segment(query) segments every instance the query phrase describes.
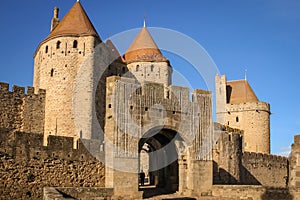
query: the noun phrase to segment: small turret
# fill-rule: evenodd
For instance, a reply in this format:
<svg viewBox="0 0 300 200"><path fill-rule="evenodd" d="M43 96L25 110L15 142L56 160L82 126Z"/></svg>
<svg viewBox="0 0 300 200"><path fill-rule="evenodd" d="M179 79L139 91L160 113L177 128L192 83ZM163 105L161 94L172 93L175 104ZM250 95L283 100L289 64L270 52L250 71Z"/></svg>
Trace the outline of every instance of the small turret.
<svg viewBox="0 0 300 200"><path fill-rule="evenodd" d="M59 8L55 7L54 9L54 13L51 23L51 30L49 31L52 31L59 23L60 22L58 17L59 13Z"/></svg>
<svg viewBox="0 0 300 200"><path fill-rule="evenodd" d="M171 85L172 72L172 68L167 58L164 57L151 35L146 26L146 23L144 19L144 23L143 27L124 55L123 57L126 63L129 70L135 77L140 83L151 82L161 83L167 86Z"/></svg>

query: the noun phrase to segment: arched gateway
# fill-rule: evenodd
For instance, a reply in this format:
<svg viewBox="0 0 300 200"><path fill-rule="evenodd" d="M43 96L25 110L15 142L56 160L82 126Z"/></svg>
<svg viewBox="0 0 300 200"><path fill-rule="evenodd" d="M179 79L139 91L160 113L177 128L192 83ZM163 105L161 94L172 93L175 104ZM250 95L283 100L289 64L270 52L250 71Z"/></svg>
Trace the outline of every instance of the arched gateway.
<svg viewBox="0 0 300 200"><path fill-rule="evenodd" d="M149 83L139 84L136 80L114 76L107 79L105 129L105 141L106 187L114 188L115 195L123 196L127 196L131 198L140 198L143 192L139 191L138 176L141 166L141 161L140 156L142 151L147 153L149 157L149 162L148 166L150 183L158 188L162 188L172 192L176 191L189 194L200 193L210 188L212 184L212 142L213 138L212 125L212 102L211 91L195 90L192 95L192 100L190 100L189 88L174 86L165 87L163 84L153 83Z"/></svg>

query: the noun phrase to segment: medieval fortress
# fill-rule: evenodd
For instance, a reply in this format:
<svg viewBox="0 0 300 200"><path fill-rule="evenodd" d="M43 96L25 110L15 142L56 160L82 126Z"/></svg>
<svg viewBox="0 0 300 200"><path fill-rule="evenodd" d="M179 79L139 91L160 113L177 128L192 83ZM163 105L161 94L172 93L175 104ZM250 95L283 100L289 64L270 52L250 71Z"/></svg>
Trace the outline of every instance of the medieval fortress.
<svg viewBox="0 0 300 200"><path fill-rule="evenodd" d="M172 64L161 52L145 25L141 30L124 55L120 55L111 40L103 42L88 17L80 2L78 0L61 21L58 16L59 10L55 7L50 33L39 45L34 54L34 74L33 87L22 88L14 85L11 92L7 83L0 82L0 199L138 199L147 198L147 188L140 187L138 174L142 168L147 171L148 182L154 192L161 191L172 193L178 197L192 197L202 199L300 199L300 136L296 136L289 158L270 154L270 105L259 100L247 80L227 81L225 75L216 75L216 110L217 122L212 121L212 92L198 89L194 90L191 96L189 88L172 85Z"/></svg>

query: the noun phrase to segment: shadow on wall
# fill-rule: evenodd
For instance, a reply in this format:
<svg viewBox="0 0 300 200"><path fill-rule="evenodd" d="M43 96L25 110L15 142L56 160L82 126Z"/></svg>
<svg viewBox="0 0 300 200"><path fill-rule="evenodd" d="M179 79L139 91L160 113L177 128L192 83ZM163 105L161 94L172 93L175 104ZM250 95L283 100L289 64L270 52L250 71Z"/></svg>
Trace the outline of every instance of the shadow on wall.
<svg viewBox="0 0 300 200"><path fill-rule="evenodd" d="M226 185L250 185L261 185L261 184L247 169L242 166L240 166L240 180L238 180L229 172L222 168L219 168L218 163L214 162L213 163L213 173L214 175L213 180L213 184L219 185L217 184Z"/></svg>
<svg viewBox="0 0 300 200"><path fill-rule="evenodd" d="M288 188L266 188L266 190L264 194L262 194L261 199L262 200L293 200L294 198L292 194L291 195Z"/></svg>
<svg viewBox="0 0 300 200"><path fill-rule="evenodd" d="M241 166L241 183L239 184L254 185L261 185L261 183L250 173L252 172L250 172L243 166Z"/></svg>

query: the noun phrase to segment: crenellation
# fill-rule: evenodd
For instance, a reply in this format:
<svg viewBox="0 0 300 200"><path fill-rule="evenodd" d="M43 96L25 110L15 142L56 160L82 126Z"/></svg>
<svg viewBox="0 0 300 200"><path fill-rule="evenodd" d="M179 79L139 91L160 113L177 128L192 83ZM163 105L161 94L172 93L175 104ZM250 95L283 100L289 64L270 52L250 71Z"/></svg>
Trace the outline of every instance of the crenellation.
<svg viewBox="0 0 300 200"><path fill-rule="evenodd" d="M54 34L59 29L53 29L49 36L39 44L34 55L34 87L13 86L10 92L8 83L0 82L0 177L0 198L9 199L41 199L44 191L44 198L49 200L55 196L62 199L69 195L75 198L126 199L142 199L142 194L138 182L138 174L141 169L148 168L150 184L167 191L195 197L206 196L210 199L232 198L237 199L292 199L290 194L300 194L300 135L295 136L290 157L270 155L270 104L259 101L246 79L227 82L225 75L216 77L216 114L218 123L213 123L213 112L212 91L196 89L190 93L190 88L172 85L172 67L168 59L163 56L146 27L142 29L139 35L122 57L109 39L104 44L90 22L78 0L70 12L85 22L76 25L87 32L71 33L63 29L73 28L73 22ZM141 156L141 152L148 152L147 158ZM60 21L60 26L70 19ZM54 15L58 21L58 13Z"/></svg>
<svg viewBox="0 0 300 200"><path fill-rule="evenodd" d="M21 95L25 93L25 88L23 87L18 86L14 85L13 84L12 92L17 95Z"/></svg>
<svg viewBox="0 0 300 200"><path fill-rule="evenodd" d="M56 141L57 145L63 144L63 148L59 146L43 146L43 136L39 134L18 132L12 133L8 130L0 129L0 173L1 177L5 177L5 181L0 181L1 194L1 198L10 199L42 199L43 195L43 188L49 186L55 186L59 185L63 187L104 187L104 165L93 157L83 146L77 149L73 149L73 142L69 138L57 137L53 136L51 141ZM30 197L25 195L30 193Z"/></svg>
<svg viewBox="0 0 300 200"><path fill-rule="evenodd" d="M0 92L8 92L9 90L9 84L8 83L0 82Z"/></svg>

